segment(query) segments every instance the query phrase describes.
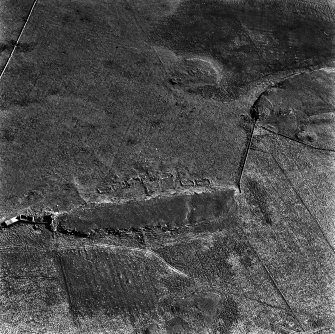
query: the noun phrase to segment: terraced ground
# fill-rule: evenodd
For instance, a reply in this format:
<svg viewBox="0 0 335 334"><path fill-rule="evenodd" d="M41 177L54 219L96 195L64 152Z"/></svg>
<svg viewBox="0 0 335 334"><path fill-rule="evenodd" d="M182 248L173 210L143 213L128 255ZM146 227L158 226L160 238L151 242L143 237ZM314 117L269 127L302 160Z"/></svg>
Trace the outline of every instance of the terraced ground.
<svg viewBox="0 0 335 334"><path fill-rule="evenodd" d="M19 223L0 229L0 333L122 333L127 334L218 333L335 333L334 264L335 251L334 84L334 4L329 0L310 1L276 0L145 0L71 0L3 0L0 5L0 214L2 221L20 214L33 216L38 224Z"/></svg>

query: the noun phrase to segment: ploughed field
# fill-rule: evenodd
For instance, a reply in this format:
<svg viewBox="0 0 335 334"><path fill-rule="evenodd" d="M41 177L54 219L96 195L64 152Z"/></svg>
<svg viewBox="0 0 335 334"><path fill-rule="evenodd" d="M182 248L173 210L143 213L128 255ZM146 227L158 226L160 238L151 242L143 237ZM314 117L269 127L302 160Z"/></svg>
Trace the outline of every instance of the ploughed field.
<svg viewBox="0 0 335 334"><path fill-rule="evenodd" d="M0 229L0 333L297 333L334 333L334 271L335 242L334 135L334 4L330 1L257 0L138 0L112 1L4 0L0 5L0 65L3 70L0 81L0 215L2 221L22 214L34 218L36 224L22 221Z"/></svg>

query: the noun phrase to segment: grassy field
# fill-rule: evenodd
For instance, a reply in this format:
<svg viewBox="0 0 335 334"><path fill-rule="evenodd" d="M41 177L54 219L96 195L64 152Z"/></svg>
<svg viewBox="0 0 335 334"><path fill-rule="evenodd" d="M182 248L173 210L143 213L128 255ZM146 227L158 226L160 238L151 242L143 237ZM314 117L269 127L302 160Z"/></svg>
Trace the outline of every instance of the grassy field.
<svg viewBox="0 0 335 334"><path fill-rule="evenodd" d="M24 213L38 217L53 213L55 220L52 226L18 224L0 231L0 306L0 333L122 333L126 334L183 333L331 333L334 320L333 278L334 232L334 122L333 65L334 7L329 1L291 1L155 0L95 1L39 0L19 41L15 44L33 1L6 0L0 3L0 66L4 66L13 53L0 82L0 216L4 219Z"/></svg>

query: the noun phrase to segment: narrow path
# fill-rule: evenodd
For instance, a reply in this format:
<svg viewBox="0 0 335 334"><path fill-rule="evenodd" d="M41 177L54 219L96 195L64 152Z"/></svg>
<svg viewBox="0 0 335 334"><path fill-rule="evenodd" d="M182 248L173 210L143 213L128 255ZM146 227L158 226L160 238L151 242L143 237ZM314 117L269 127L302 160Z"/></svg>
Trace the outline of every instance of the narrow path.
<svg viewBox="0 0 335 334"><path fill-rule="evenodd" d="M260 100L270 91L268 90L275 88L279 86L287 80L304 74L326 69L328 70L330 69L326 67L317 66L317 67L304 70L299 70L285 77L278 81L267 86L266 89L261 92L256 99L250 109L249 114L252 120L252 127L246 145L245 154L242 156L239 169L238 175L236 179L236 183L240 193L242 193L241 184L243 177L244 170L246 169L248 157L252 142L255 129L257 125L259 118L259 113L258 109ZM296 140L286 135L277 133L265 127L260 126L265 130L288 139L309 147L323 151L335 152L335 149L329 149L316 147L312 145Z"/></svg>
<svg viewBox="0 0 335 334"><path fill-rule="evenodd" d="M33 12L38 0L34 0L34 1L31 7L24 24L20 31L19 35L15 42L15 44L4 66L1 72L0 77L0 83L6 71L12 58L19 44L19 42L25 30Z"/></svg>

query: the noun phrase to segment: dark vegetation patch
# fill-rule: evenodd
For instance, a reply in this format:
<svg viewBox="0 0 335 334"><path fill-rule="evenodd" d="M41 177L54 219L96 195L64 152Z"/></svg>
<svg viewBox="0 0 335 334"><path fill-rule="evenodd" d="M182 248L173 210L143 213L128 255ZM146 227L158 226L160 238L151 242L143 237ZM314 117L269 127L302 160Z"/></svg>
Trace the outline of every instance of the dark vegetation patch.
<svg viewBox="0 0 335 334"><path fill-rule="evenodd" d="M7 50L8 49L8 45L5 43L0 43L0 53L2 53L2 52Z"/></svg>
<svg viewBox="0 0 335 334"><path fill-rule="evenodd" d="M129 137L127 140L126 144L127 146L131 146L137 144L137 142L138 142L136 138L132 137Z"/></svg>
<svg viewBox="0 0 335 334"><path fill-rule="evenodd" d="M216 329L218 333L222 334L229 333L232 326L238 322L239 318L239 313L238 306L234 299L230 297L226 297L228 298L222 300L220 304L219 309L217 313L217 324Z"/></svg>
<svg viewBox="0 0 335 334"><path fill-rule="evenodd" d="M37 82L38 76L38 71L35 65L27 62L28 63L17 64L13 64L13 66L9 66L6 72L6 76L3 81L5 82L2 89L0 89L0 107L6 108L13 104L22 106L26 106L31 103L36 102L40 100L40 98L36 96L36 92L33 88Z"/></svg>
<svg viewBox="0 0 335 334"><path fill-rule="evenodd" d="M154 256L147 256L144 252L127 250L123 248L116 250L100 247L93 249L65 250L55 255L59 265L59 272L64 278L64 287L67 291L70 303L70 310L75 318L95 316L102 313L107 316L114 317L119 315L125 320L135 321L143 314L152 312L157 306L158 298L169 291L179 292L188 287L191 282L188 278L173 274L171 275L169 270L159 258Z"/></svg>
<svg viewBox="0 0 335 334"><path fill-rule="evenodd" d="M185 334L190 332L190 328L188 324L185 320L180 317L175 317L173 318L167 322L166 326L167 332L169 334L179 334L185 333Z"/></svg>
<svg viewBox="0 0 335 334"><path fill-rule="evenodd" d="M32 43L23 43L19 42L17 45L16 50L18 52L27 53L25 52L30 52L34 49L35 45Z"/></svg>
<svg viewBox="0 0 335 334"><path fill-rule="evenodd" d="M79 7L74 4L72 5L71 6L71 11L62 16L62 23L65 24L71 24L79 23L88 24L93 22L94 20L94 15L91 14L95 12L91 9L93 8L86 7L82 5Z"/></svg>
<svg viewBox="0 0 335 334"><path fill-rule="evenodd" d="M214 98L215 99L226 99L233 95L233 92L224 91L219 87L211 85L203 85L205 86L196 87L192 87L188 89L188 92L194 94L201 95L203 98L208 99Z"/></svg>
<svg viewBox="0 0 335 334"><path fill-rule="evenodd" d="M266 127L272 129L282 135L288 136L293 140L301 142L322 149L333 149L333 139L331 127L334 125L334 103L333 98L334 76L330 73L326 73L322 70L306 73L295 77L286 79L278 84L274 87L262 93L255 103L254 108L259 114L259 121Z"/></svg>
<svg viewBox="0 0 335 334"><path fill-rule="evenodd" d="M268 98L269 100L274 102L278 101L278 97L280 97L284 104L296 109L300 114L296 114L299 116L299 120L304 117L326 113L334 111L333 100L334 77L329 74L324 74L323 71L314 71L316 72L301 75L295 78L285 80L275 86L281 89L279 90L269 91Z"/></svg>
<svg viewBox="0 0 335 334"><path fill-rule="evenodd" d="M285 70L318 65L331 60L334 53L333 43L334 27L324 16L318 15L305 4L298 4L288 1L282 2L278 1L246 3L242 4L225 2L216 0L188 0L181 3L173 15L160 21L151 32L152 41L157 44L162 44L182 53L208 54L212 56L235 73L230 83L233 87L238 88L269 73Z"/></svg>
<svg viewBox="0 0 335 334"><path fill-rule="evenodd" d="M264 219L262 223L266 225L273 225L273 216L269 207L268 197L267 193L258 182L252 179L248 178L246 178L246 184L249 194L250 195L246 197L251 205L256 207L261 214Z"/></svg>
<svg viewBox="0 0 335 334"><path fill-rule="evenodd" d="M25 107L33 103L37 103L41 101L40 100L32 96L26 95L22 95L24 96L19 96L14 100L11 102L22 107Z"/></svg>
<svg viewBox="0 0 335 334"><path fill-rule="evenodd" d="M229 225L233 224L235 217L236 204L234 200L234 190L227 190L211 193L207 193L188 195L176 195L172 197L153 199L145 201L132 201L122 204L109 204L99 205L91 208L75 210L68 214L64 214L58 218L60 228L69 232L89 234L95 228L121 230L132 228L140 228L160 226L166 226L170 229L177 228L189 224L194 225L196 224L201 225L201 230L212 229L219 229L228 224Z"/></svg>
<svg viewBox="0 0 335 334"><path fill-rule="evenodd" d="M147 56L143 54L135 54L123 53L119 52L116 57L116 59L107 59L102 61L102 65L108 70L115 75L115 73L126 78L136 80L136 79L142 82L150 80L151 76L153 73L154 69ZM121 65L120 60L119 62L120 57L123 61Z"/></svg>
<svg viewBox="0 0 335 334"><path fill-rule="evenodd" d="M153 119L149 120L150 127L151 126L155 128L160 127L158 126L162 125L163 121L162 119Z"/></svg>
<svg viewBox="0 0 335 334"><path fill-rule="evenodd" d="M1 131L1 133L0 138L6 141L10 142L14 141L17 134L16 130L12 128L6 128Z"/></svg>
<svg viewBox="0 0 335 334"><path fill-rule="evenodd" d="M320 125L330 125L335 123L335 117L331 118L330 117L328 118L313 119L309 119L307 124ZM335 110L333 112L335 115ZM334 108L333 106L332 109Z"/></svg>
<svg viewBox="0 0 335 334"><path fill-rule="evenodd" d="M152 324L150 325L146 328L143 330L143 334L155 334L159 333L159 328L157 324Z"/></svg>
<svg viewBox="0 0 335 334"><path fill-rule="evenodd" d="M16 48L16 52L21 52L23 53L30 52L34 49L35 45L34 43L24 43L18 42ZM7 51L11 52L15 46L16 42L15 40L11 40L6 43L0 43L0 53L6 51Z"/></svg>
<svg viewBox="0 0 335 334"><path fill-rule="evenodd" d="M136 65L135 67L133 63L128 66L129 64L121 64L116 60L106 60L104 61L103 62L103 66L107 69L111 70L118 73L120 75L131 79L140 75L141 73L141 69L139 69Z"/></svg>
<svg viewBox="0 0 335 334"><path fill-rule="evenodd" d="M239 256L241 262L243 266L247 268L251 266L253 262L253 257L251 252L250 247L246 242L240 241L234 245L233 249Z"/></svg>
<svg viewBox="0 0 335 334"><path fill-rule="evenodd" d="M197 332L202 332L201 328L206 328L211 327L213 319L215 318L216 313L220 299L219 295L204 291L194 291L191 293L184 293L178 296L170 296L164 299L162 306L165 308L169 308L169 313L171 313L171 317L169 321L167 321L166 326L168 333L187 333L192 332L191 327L197 329Z"/></svg>

